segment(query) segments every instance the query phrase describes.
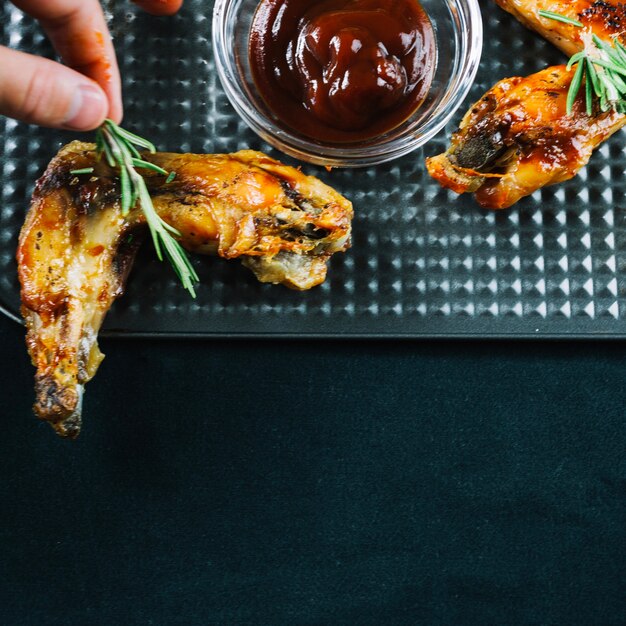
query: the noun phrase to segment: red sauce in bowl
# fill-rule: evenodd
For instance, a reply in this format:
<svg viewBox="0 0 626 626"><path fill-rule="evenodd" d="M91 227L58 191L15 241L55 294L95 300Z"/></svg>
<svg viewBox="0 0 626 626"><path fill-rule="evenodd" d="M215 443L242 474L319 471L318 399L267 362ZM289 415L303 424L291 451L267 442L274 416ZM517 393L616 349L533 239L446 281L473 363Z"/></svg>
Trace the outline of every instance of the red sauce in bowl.
<svg viewBox="0 0 626 626"><path fill-rule="evenodd" d="M313 139L326 142L345 142L358 141L387 132L400 124L419 107L428 92L436 65L435 37L429 18L417 0L261 0L253 19L250 32L249 57L252 74L260 94L273 114L285 125Z"/></svg>

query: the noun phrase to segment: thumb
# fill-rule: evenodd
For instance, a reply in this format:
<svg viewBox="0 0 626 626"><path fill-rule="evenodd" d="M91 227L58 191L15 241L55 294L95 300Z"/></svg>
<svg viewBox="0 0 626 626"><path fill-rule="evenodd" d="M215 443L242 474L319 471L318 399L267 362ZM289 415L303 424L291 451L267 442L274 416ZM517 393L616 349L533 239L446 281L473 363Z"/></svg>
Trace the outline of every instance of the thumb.
<svg viewBox="0 0 626 626"><path fill-rule="evenodd" d="M103 91L94 81L67 67L47 59L37 57L0 46L0 114L38 125L81 131L94 129L103 122L109 111L108 101Z"/></svg>

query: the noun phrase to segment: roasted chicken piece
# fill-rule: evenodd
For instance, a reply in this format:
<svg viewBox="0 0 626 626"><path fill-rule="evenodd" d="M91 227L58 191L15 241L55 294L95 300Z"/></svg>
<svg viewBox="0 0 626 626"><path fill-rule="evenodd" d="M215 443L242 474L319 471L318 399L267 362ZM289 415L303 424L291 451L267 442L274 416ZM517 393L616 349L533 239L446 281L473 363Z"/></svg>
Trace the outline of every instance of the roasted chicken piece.
<svg viewBox="0 0 626 626"><path fill-rule="evenodd" d="M594 149L626 123L626 117L611 110L602 112L596 102L591 116L586 114L583 88L576 99L571 115L566 114L567 93L575 72L563 66L555 66L526 77L515 77L502 80L491 89L466 113L446 152L428 159L426 163L429 174L443 186L459 193L472 192L480 206L495 209L506 208L542 187L570 179L587 163ZM605 38L621 30L622 17L626 11L621 3L599 2L548 2L544 0L496 0L499 5L512 13L525 24L543 34L568 54L583 49L581 34L591 31ZM583 22L585 29L537 16L541 9L560 13Z"/></svg>
<svg viewBox="0 0 626 626"><path fill-rule="evenodd" d="M104 160L97 159L94 145L74 141L60 150L36 185L30 210L20 236L17 258L28 350L36 369L34 413L52 425L60 436L77 437L81 424L81 402L83 385L93 377L103 357L97 346L97 335L105 315L114 300L121 295L138 245L146 228L143 213L135 208L127 217L121 216L119 180ZM144 156L177 176L168 184L164 176L150 172L145 177L158 214L180 232L179 242L190 252L216 254L227 259L238 258L263 282L280 283L295 289L308 289L324 281L329 257L350 247L352 203L328 186L259 152L243 151L228 155L158 154ZM75 175L70 172L94 166L94 173Z"/></svg>
<svg viewBox="0 0 626 626"><path fill-rule="evenodd" d="M610 1L568 0L495 0L500 7L510 13L526 26L540 34L564 52L570 56L584 48L582 37L584 30L575 26L537 15L539 10L554 12L578 21L602 39L609 41L614 35L622 35L626 28L626 5L621 2Z"/></svg>
<svg viewBox="0 0 626 626"><path fill-rule="evenodd" d="M587 116L583 92L576 99L571 116L566 113L566 100L573 73L564 66L554 66L527 77L516 77L502 80L486 93L465 115L446 152L428 159L426 163L429 174L443 186L459 193L475 193L475 199L483 207L495 209L506 208L542 187L570 179L587 163L594 149L626 123L626 116L613 111L601 112L597 104L592 116Z"/></svg>

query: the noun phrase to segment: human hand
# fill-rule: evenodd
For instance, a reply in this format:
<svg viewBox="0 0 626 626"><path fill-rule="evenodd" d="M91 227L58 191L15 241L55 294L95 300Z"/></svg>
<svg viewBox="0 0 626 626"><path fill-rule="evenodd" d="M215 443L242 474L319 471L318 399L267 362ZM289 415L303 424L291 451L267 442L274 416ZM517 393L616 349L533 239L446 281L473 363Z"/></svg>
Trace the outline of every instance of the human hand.
<svg viewBox="0 0 626 626"><path fill-rule="evenodd" d="M121 81L115 54L99 0L12 0L13 4L39 21L65 65L0 46L0 114L38 125L81 131L94 129L108 117L118 122L122 119ZM155 15L171 15L179 9L183 0L133 0L142 8Z"/></svg>

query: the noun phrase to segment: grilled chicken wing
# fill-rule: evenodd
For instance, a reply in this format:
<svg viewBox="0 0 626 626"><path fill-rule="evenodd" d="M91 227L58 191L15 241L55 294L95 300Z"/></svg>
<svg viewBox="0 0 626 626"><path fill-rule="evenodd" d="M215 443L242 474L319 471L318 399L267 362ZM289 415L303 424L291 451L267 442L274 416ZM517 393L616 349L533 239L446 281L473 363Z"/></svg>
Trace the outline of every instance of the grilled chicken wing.
<svg viewBox="0 0 626 626"><path fill-rule="evenodd" d="M105 162L97 159L92 145L74 141L60 151L37 183L30 208L20 236L17 258L28 350L36 369L34 413L50 422L60 436L77 437L81 423L82 386L93 377L103 357L97 346L97 333L112 302L123 292L124 284L146 224L141 210L134 209L126 218L121 215L118 180ZM144 157L177 175L174 181L166 184L164 177L150 172L146 177L154 205L161 217L180 232L180 243L191 252L217 254L225 258L239 258L263 282L281 283L294 289L308 289L324 281L329 256L349 248L352 211L351 203L324 183L255 151L243 151L229 155L157 154ZM93 175L72 175L71 171L94 166Z"/></svg>
<svg viewBox="0 0 626 626"><path fill-rule="evenodd" d="M626 123L626 117L613 111L602 112L596 104L592 115L587 115L582 89L569 116L566 110L566 97L575 71L562 66L555 66L526 77L515 77L502 80L491 89L466 113L446 152L428 159L426 163L429 174L442 185L458 193L472 192L480 206L495 209L506 208L542 187L570 179L587 163L594 149ZM622 17L626 12L621 3L578 1L574 2L535 0L495 0L504 8L512 13L525 24L543 34L567 53L575 52L583 47L581 33L590 30L603 37L621 30ZM540 9L558 12L582 21L587 28L583 29L537 16Z"/></svg>
<svg viewBox="0 0 626 626"><path fill-rule="evenodd" d="M473 192L478 203L483 207L497 209L509 207L523 197L544 186L570 179L587 163L594 149L626 123L626 117L613 111L601 112L598 108L593 116L587 116L583 94L576 99L571 116L566 113L567 95L573 72L564 66L554 66L527 77L516 77L500 81L477 102L464 117L457 132L452 136L451 145L447 151L426 161L428 173L442 185L458 193Z"/></svg>

